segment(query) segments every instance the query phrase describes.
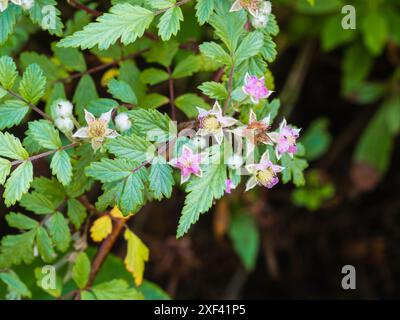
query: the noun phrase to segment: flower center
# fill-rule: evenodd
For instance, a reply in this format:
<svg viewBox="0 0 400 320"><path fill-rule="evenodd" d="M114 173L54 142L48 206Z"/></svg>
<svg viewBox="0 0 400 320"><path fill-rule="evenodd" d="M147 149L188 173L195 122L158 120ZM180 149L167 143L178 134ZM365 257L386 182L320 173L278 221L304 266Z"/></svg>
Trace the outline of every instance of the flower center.
<svg viewBox="0 0 400 320"><path fill-rule="evenodd" d="M90 124L88 130L88 136L91 138L95 138L104 137L106 133L107 126L103 121L99 120L96 120L91 123Z"/></svg>
<svg viewBox="0 0 400 320"><path fill-rule="evenodd" d="M202 122L202 127L209 131L215 131L219 129L220 129L221 125L217 118L214 116L209 116L205 118L204 118Z"/></svg>
<svg viewBox="0 0 400 320"><path fill-rule="evenodd" d="M263 185L264 186L268 186L273 180L275 176L275 175L271 168L269 168L265 170L261 170L257 171L256 177L257 181Z"/></svg>
<svg viewBox="0 0 400 320"><path fill-rule="evenodd" d="M260 0L240 0L240 5L245 8L256 10L259 8L260 4Z"/></svg>
<svg viewBox="0 0 400 320"><path fill-rule="evenodd" d="M291 145L297 144L296 143L296 138L293 136L289 136L287 139L288 143Z"/></svg>

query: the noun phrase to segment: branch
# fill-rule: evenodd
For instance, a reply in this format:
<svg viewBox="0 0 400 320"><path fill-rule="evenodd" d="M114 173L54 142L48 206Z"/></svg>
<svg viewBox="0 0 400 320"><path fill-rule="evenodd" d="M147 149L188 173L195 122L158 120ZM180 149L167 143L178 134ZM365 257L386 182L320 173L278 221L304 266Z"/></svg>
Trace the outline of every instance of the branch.
<svg viewBox="0 0 400 320"><path fill-rule="evenodd" d="M172 8L181 6L186 3L192 0L182 0L180 1L179 1L172 6L170 7L164 8L154 12L154 16L155 14L156 16L165 12Z"/></svg>
<svg viewBox="0 0 400 320"><path fill-rule="evenodd" d="M171 112L172 112L171 116L173 121L176 121L176 109L175 102L174 85L174 81L172 76L172 72L170 67L167 67L167 69L169 76L169 92L170 98Z"/></svg>
<svg viewBox="0 0 400 320"><path fill-rule="evenodd" d="M223 109L224 111L228 108L230 100L231 100L232 89L233 83L234 65L233 63L232 65L229 76L228 85L228 96Z"/></svg>
<svg viewBox="0 0 400 320"><path fill-rule="evenodd" d="M63 146L57 149L51 150L32 156L27 159L23 160L17 160L12 162L10 166L14 166L22 163L26 161L26 160L33 161L41 158L46 157L57 152L58 151L68 149L79 145L80 143L78 142L76 142L71 144Z"/></svg>
<svg viewBox="0 0 400 320"><path fill-rule="evenodd" d="M16 93L10 90L6 89L3 89L7 91L7 93L21 101L27 104L30 108L36 112L44 118L52 122L53 121L51 117L34 105L35 104L30 103L27 101L22 97Z"/></svg>
<svg viewBox="0 0 400 320"><path fill-rule="evenodd" d="M72 6L78 9L80 9L91 15L95 17L101 16L102 14L102 12L92 9L83 4L76 0L67 0L68 3Z"/></svg>

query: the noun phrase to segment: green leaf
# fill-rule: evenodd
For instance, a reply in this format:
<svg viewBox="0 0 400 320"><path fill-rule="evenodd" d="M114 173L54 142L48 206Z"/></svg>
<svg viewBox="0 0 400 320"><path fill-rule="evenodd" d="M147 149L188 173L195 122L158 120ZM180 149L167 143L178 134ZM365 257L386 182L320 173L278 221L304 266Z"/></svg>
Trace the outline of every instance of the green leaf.
<svg viewBox="0 0 400 320"><path fill-rule="evenodd" d="M178 32L180 28L180 21L183 21L183 16L181 8L177 6L174 6L166 11L161 17L158 26L159 31L158 33L163 41L166 41L170 39L172 35L176 35Z"/></svg>
<svg viewBox="0 0 400 320"><path fill-rule="evenodd" d="M177 232L177 238L182 237L189 229L191 225L198 221L200 214L207 212L211 208L213 201L220 198L225 193L226 167L223 163L219 164L211 164L204 168L203 175L201 178L197 177L191 179L188 184L186 190L188 193L185 200L185 204L181 216Z"/></svg>
<svg viewBox="0 0 400 320"><path fill-rule="evenodd" d="M113 160L104 158L99 162L93 162L86 170L87 175L103 182L112 182L124 179L128 177L133 169L136 167L136 162L128 161L124 159L117 159Z"/></svg>
<svg viewBox="0 0 400 320"><path fill-rule="evenodd" d="M215 99L220 100L226 99L228 96L228 92L227 90L223 84L212 81L208 82L205 82L198 87L203 93L211 98Z"/></svg>
<svg viewBox="0 0 400 320"><path fill-rule="evenodd" d="M72 271L72 277L74 281L80 289L84 289L86 286L88 282L91 268L90 261L86 253L85 252L81 252L77 257L74 264Z"/></svg>
<svg viewBox="0 0 400 320"><path fill-rule="evenodd" d="M168 73L163 70L154 68L148 68L142 72L140 76L141 80L142 81L147 84L153 85L157 84L166 80L168 80L169 76Z"/></svg>
<svg viewBox="0 0 400 320"><path fill-rule="evenodd" d="M123 81L113 79L109 81L108 86L108 91L114 98L119 100L125 103L136 104L137 104L137 98L135 94L129 85L129 84Z"/></svg>
<svg viewBox="0 0 400 320"><path fill-rule="evenodd" d="M90 75L84 75L80 80L74 94L73 98L73 102L75 105L75 111L78 116L78 118L81 123L85 123L84 113L84 109L88 106L90 102L98 98L98 94L97 92L95 83Z"/></svg>
<svg viewBox="0 0 400 320"><path fill-rule="evenodd" d="M21 14L21 10L19 6L18 6L12 5L14 6L11 6L6 10L0 14L0 45L4 44L7 40L10 34L13 32L15 24L16 24L17 20Z"/></svg>
<svg viewBox="0 0 400 320"><path fill-rule="evenodd" d="M56 58L62 63L62 65L67 67L67 69L74 71L80 72L84 72L87 68L84 56L83 55L78 49L74 48L67 48L57 47L55 43L52 44L52 49L54 53Z"/></svg>
<svg viewBox="0 0 400 320"><path fill-rule="evenodd" d="M13 135L6 132L4 133L0 132L0 156L2 156L16 160L24 160L28 158L29 156L28 152L23 148L21 143L19 139L14 136Z"/></svg>
<svg viewBox="0 0 400 320"><path fill-rule="evenodd" d="M26 209L40 215L41 214L49 214L54 212L61 203L62 201L52 200L47 196L50 194L44 194L34 191L23 196L19 204Z"/></svg>
<svg viewBox="0 0 400 320"><path fill-rule="evenodd" d="M195 94L188 93L180 96L175 100L175 103L178 108L185 113L188 118L193 118L197 117L198 113L198 111L196 107L199 107L207 110L211 107L200 97Z"/></svg>
<svg viewBox="0 0 400 320"><path fill-rule="evenodd" d="M0 159L0 185L2 185L5 183L6 179L10 172L11 168L11 162L5 159L1 158Z"/></svg>
<svg viewBox="0 0 400 320"><path fill-rule="evenodd" d="M244 265L246 269L250 271L254 269L256 262L259 250L259 231L257 226L254 220L250 214L241 212L233 215L230 223L229 230L229 235L233 243L235 250L239 256Z"/></svg>
<svg viewBox="0 0 400 320"><path fill-rule="evenodd" d="M39 268L35 268L34 273L36 280L36 285L43 290L52 296L56 298L58 298L61 296L63 287L63 283L62 278L58 275L56 275L55 283L55 287L52 287L52 281L51 277L53 276L53 272L55 273L52 269L45 267L37 267Z"/></svg>
<svg viewBox="0 0 400 320"><path fill-rule="evenodd" d="M266 28L265 29L268 33L274 36L278 35L279 31L279 26L276 20L276 18L274 14L270 14L269 17Z"/></svg>
<svg viewBox="0 0 400 320"><path fill-rule="evenodd" d="M134 288L129 288L128 284L125 280L119 279L115 279L108 282L102 283L92 287L92 291L98 300L143 300L143 295Z"/></svg>
<svg viewBox="0 0 400 320"><path fill-rule="evenodd" d="M29 111L29 107L24 102L17 100L8 100L0 105L0 130L7 128L11 128L12 126L17 125L21 122Z"/></svg>
<svg viewBox="0 0 400 320"><path fill-rule="evenodd" d="M5 190L3 196L4 197L6 206L8 207L14 204L21 199L22 195L28 191L31 183L33 179L33 166L31 161L24 161L11 175L7 181L5 185Z"/></svg>
<svg viewBox="0 0 400 320"><path fill-rule="evenodd" d="M49 34L60 36L62 35L62 30L64 26L60 17L61 13L56 7L57 3L55 0L35 0L33 7L29 11L29 15L32 21L38 25L44 30L48 30Z"/></svg>
<svg viewBox="0 0 400 320"><path fill-rule="evenodd" d="M35 104L45 94L46 79L40 67L36 64L30 64L26 69L22 77L19 87L19 92L21 95L27 102Z"/></svg>
<svg viewBox="0 0 400 320"><path fill-rule="evenodd" d="M118 206L123 214L127 215L131 213L136 213L141 207L144 203L145 198L144 197L144 192L145 186L143 182L143 176L146 171L142 168L139 172L131 173L128 177L124 182L123 189L119 197L118 202Z"/></svg>
<svg viewBox="0 0 400 320"><path fill-rule="evenodd" d="M61 40L58 45L62 47L80 47L84 49L92 48L98 46L100 50L108 49L111 45L115 44L119 38L124 45L132 43L144 34L145 29L148 28L154 17L153 12L144 8L138 6L134 6L128 3L118 4L110 8L110 13L106 13L97 18L97 22L91 23L83 28L84 29L73 34Z"/></svg>
<svg viewBox="0 0 400 320"><path fill-rule="evenodd" d="M174 184L174 180L172 175L173 169L167 164L166 160L162 157L157 157L152 161L151 166L149 179L150 181L150 189L156 199L161 200L163 196L169 199L172 193L172 188Z"/></svg>
<svg viewBox="0 0 400 320"><path fill-rule="evenodd" d="M363 37L365 45L374 56L381 54L383 50L387 40L389 31L385 16L375 10L372 10L364 17L362 25L363 33Z"/></svg>
<svg viewBox="0 0 400 320"><path fill-rule="evenodd" d="M329 51L335 49L335 48L352 40L356 36L356 31L351 29L343 29L341 21L344 18L340 15L334 15L325 21L322 31L322 46L325 51Z"/></svg>
<svg viewBox="0 0 400 320"><path fill-rule="evenodd" d="M67 220L64 217L62 213L58 212L52 215L46 223L46 226L53 241L56 247L59 251L63 252L67 250L71 241L71 235Z"/></svg>
<svg viewBox="0 0 400 320"><path fill-rule="evenodd" d="M47 232L43 227L39 227L36 231L36 242L39 254L44 262L51 262L55 259L56 255L55 251L54 251L52 242L50 237Z"/></svg>
<svg viewBox="0 0 400 320"><path fill-rule="evenodd" d="M109 140L106 145L109 151L114 154L118 158L122 158L131 160L136 161L140 163L145 161L153 156L155 151L155 147L150 143L135 134L131 134L130 136L120 136L114 139Z"/></svg>
<svg viewBox="0 0 400 320"><path fill-rule="evenodd" d="M23 262L28 264L32 262L34 258L33 249L34 241L36 233L36 230L32 230L25 233L17 235L8 235L3 237L1 243L1 250L2 254L9 264L20 264Z"/></svg>
<svg viewBox="0 0 400 320"><path fill-rule="evenodd" d="M264 59L268 61L268 62L272 62L275 60L277 53L276 49L276 45L273 41L271 37L269 35L265 35L264 38L264 44L261 49L261 53Z"/></svg>
<svg viewBox="0 0 400 320"><path fill-rule="evenodd" d="M6 220L9 226L15 228L23 230L30 230L35 228L38 227L39 223L35 220L32 219L27 216L20 213L11 212L5 216Z"/></svg>
<svg viewBox="0 0 400 320"><path fill-rule="evenodd" d="M1 57L0 58L0 83L3 88L7 90L12 89L17 78L18 74L16 66L12 58L7 56L3 56ZM2 15L4 14L3 12Z"/></svg>
<svg viewBox="0 0 400 320"><path fill-rule="evenodd" d="M225 65L231 65L232 61L232 60L229 54L218 44L214 42L205 42L199 46L199 48L201 52L202 53L209 58Z"/></svg>
<svg viewBox="0 0 400 320"><path fill-rule="evenodd" d="M197 0L196 7L196 16L200 25L202 25L209 20L214 10L214 8L215 0Z"/></svg>
<svg viewBox="0 0 400 320"><path fill-rule="evenodd" d="M67 214L71 222L75 227L77 229L79 229L86 217L87 216L86 209L78 200L74 199L69 199L67 205Z"/></svg>
<svg viewBox="0 0 400 320"><path fill-rule="evenodd" d="M263 46L264 42L264 37L262 33L257 31L255 31L247 34L242 41L238 48L235 52L235 57L234 61L236 65L238 65L244 61L258 54Z"/></svg>
<svg viewBox="0 0 400 320"><path fill-rule="evenodd" d="M60 148L62 145L60 138L59 133L49 121L45 120L38 120L36 121L29 122L29 128L30 132L37 143L42 147L46 149L50 149L51 150Z"/></svg>
<svg viewBox="0 0 400 320"><path fill-rule="evenodd" d="M304 146L306 150L306 157L308 161L316 160L317 159L324 155L324 154L328 149L330 145L331 141L331 135L329 134L328 127L329 124L327 119L323 118L318 119L313 121L304 134L302 135L301 142Z"/></svg>
<svg viewBox="0 0 400 320"><path fill-rule="evenodd" d="M39 54L36 52L23 52L20 57L21 63L26 69L30 64L35 64L39 66L46 76L46 77L49 82L64 78L68 76L67 72L47 56L43 54ZM61 97L56 97L59 98Z"/></svg>
<svg viewBox="0 0 400 320"><path fill-rule="evenodd" d="M67 186L71 182L73 173L72 172L72 167L71 160L68 154L65 150L58 150L53 156L50 166L53 175L56 175L58 180L64 185Z"/></svg>
<svg viewBox="0 0 400 320"><path fill-rule="evenodd" d="M21 297L26 297L30 298L31 297L31 293L27 287L21 280L16 273L12 271L7 271L9 272L0 272L0 280L1 280L7 285L8 289L8 291Z"/></svg>
<svg viewBox="0 0 400 320"><path fill-rule="evenodd" d="M140 103L140 105L142 108L149 109L153 109L158 108L168 103L169 103L169 98L160 94L156 93L152 93L145 96Z"/></svg>
<svg viewBox="0 0 400 320"><path fill-rule="evenodd" d="M147 61L147 62L151 63L155 62L160 64L166 68L170 66L174 57L179 49L179 42L172 40L164 42L156 42L152 43L150 51L146 52L144 55Z"/></svg>
<svg viewBox="0 0 400 320"><path fill-rule="evenodd" d="M176 66L171 76L175 79L191 76L196 72L198 72L201 66L201 60L199 56L193 55L189 55L188 57L183 60L180 61Z"/></svg>
<svg viewBox="0 0 400 320"><path fill-rule="evenodd" d="M133 126L139 136L145 136L148 141L155 141L159 143L165 142L170 140L175 137L177 130L176 126L169 118L166 114L163 114L153 109L143 110L145 109L139 109L135 110L128 111L129 116L133 122Z"/></svg>
<svg viewBox="0 0 400 320"><path fill-rule="evenodd" d="M292 180L295 186L299 187L305 185L305 180L303 172L308 166L307 161L295 157L292 159L288 154L284 154L281 159L282 166L285 168L282 172L282 179L283 183L287 183Z"/></svg>

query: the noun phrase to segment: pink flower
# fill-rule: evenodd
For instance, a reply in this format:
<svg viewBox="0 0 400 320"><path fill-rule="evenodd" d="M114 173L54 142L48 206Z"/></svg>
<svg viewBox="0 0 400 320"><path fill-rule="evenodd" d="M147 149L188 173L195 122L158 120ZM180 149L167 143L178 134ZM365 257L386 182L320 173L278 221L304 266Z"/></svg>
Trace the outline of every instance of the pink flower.
<svg viewBox="0 0 400 320"><path fill-rule="evenodd" d="M233 183L231 179L227 179L226 182L226 188L225 192L228 194L229 194L233 191L232 190L236 188L236 187Z"/></svg>
<svg viewBox="0 0 400 320"><path fill-rule="evenodd" d="M169 164L181 170L181 184L186 182L190 179L191 173L201 178L202 174L202 171L200 167L201 159L202 158L201 154L194 154L192 150L188 146L183 146L181 156L170 160Z"/></svg>
<svg viewBox="0 0 400 320"><path fill-rule="evenodd" d="M208 111L204 109L197 107L198 111L199 129L197 132L198 135L203 136L212 135L215 137L218 144L221 144L224 136L223 129L231 126L235 124L237 120L231 117L227 117L222 115L222 110L218 102L215 103L212 109Z"/></svg>
<svg viewBox="0 0 400 320"><path fill-rule="evenodd" d="M276 174L280 172L285 169L278 165L272 163L269 158L269 153L267 150L261 157L260 163L247 165L246 168L252 175L246 184L246 191L247 191L253 188L257 185L261 185L269 189L276 185L280 181Z"/></svg>
<svg viewBox="0 0 400 320"><path fill-rule="evenodd" d="M284 118L279 127L279 131L271 133L269 135L273 142L277 143L275 151L276 156L279 160L283 154L288 153L292 157L297 151L297 147L296 142L298 138L301 129L296 129L289 125L287 123Z"/></svg>
<svg viewBox="0 0 400 320"><path fill-rule="evenodd" d="M272 91L268 90L265 85L265 81L264 77L263 77L259 79L255 76L251 76L247 73L245 77L244 85L242 88L245 94L249 95L251 100L254 104L258 104L261 99L268 98L272 93Z"/></svg>

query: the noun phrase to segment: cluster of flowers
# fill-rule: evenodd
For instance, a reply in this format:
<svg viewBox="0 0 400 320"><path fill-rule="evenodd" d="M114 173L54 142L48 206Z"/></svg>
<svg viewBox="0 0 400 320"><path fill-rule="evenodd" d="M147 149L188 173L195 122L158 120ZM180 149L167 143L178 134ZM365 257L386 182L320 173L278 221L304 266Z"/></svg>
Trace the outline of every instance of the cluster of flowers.
<svg viewBox="0 0 400 320"><path fill-rule="evenodd" d="M34 0L12 0L10 1L16 5L21 6L24 10L28 10L32 8L34 4ZM2 12L6 10L8 6L9 2L9 0L0 0L0 12Z"/></svg>
<svg viewBox="0 0 400 320"><path fill-rule="evenodd" d="M257 29L265 28L266 24L267 25L272 8L271 2L262 0L236 0L233 4L230 10L231 12L238 11L242 9L248 10L251 15L251 22L253 27Z"/></svg>
<svg viewBox="0 0 400 320"><path fill-rule="evenodd" d="M251 109L248 124L231 129L239 121L229 116L224 116L220 106L217 101L211 110L208 111L198 107L198 115L199 129L196 134L199 136L213 136L219 145L224 140L224 132L229 132L246 139L247 145L247 155L254 151L255 146L259 143L274 146L276 159L280 160L283 154L287 154L292 157L297 151L296 143L299 136L300 130L293 127L287 124L285 118L281 123L277 131L270 132L271 125L269 115L261 120L257 120L256 114ZM268 150L261 157L260 162L246 165L245 168L251 176L246 185L246 191L251 189L258 185L271 188L279 182L278 174L284 169L282 166L272 163ZM191 148L184 146L181 155L177 158L170 160L170 165L177 168L181 171L181 184L189 180L192 174L201 177L202 175L201 163L205 160L203 153L194 153ZM268 97L272 92L266 88L264 78L259 79L255 76L251 76L247 74L242 88L244 92L254 104L258 104L260 100ZM243 158L239 155L235 154L227 160L227 165L232 169L238 169L242 167L244 163ZM226 182L226 192L229 193L236 187L229 178Z"/></svg>

